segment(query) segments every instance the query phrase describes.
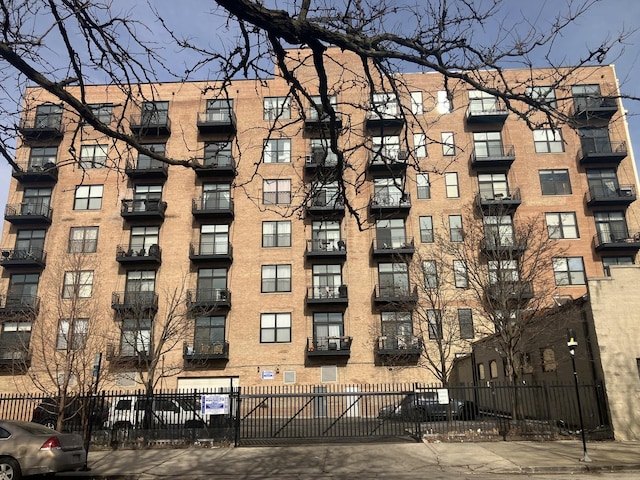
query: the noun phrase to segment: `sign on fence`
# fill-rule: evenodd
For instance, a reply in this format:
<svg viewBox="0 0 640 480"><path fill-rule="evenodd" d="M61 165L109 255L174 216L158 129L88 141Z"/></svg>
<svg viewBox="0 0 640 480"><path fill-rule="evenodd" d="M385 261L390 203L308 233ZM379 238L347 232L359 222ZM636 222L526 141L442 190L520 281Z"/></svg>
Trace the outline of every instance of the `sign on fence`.
<svg viewBox="0 0 640 480"><path fill-rule="evenodd" d="M229 395L217 394L207 394L201 396L201 415L218 415L229 414L230 408L230 402Z"/></svg>

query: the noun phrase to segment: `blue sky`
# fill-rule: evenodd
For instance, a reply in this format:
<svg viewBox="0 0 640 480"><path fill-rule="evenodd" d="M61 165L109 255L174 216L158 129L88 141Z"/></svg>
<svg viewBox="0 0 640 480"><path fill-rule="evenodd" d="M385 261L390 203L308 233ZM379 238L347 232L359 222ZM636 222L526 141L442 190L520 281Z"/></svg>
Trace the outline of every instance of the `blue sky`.
<svg viewBox="0 0 640 480"><path fill-rule="evenodd" d="M588 48L596 45L597 41L610 36L615 36L617 31L623 28L628 31L640 28L640 0L602 0L591 8L589 12L568 29L554 46L554 61L565 61L569 64ZM203 3L199 0L185 0L178 2L171 0L155 0L152 5L163 13L169 24L177 30L189 32L191 37L198 40L207 39L206 43L216 44L218 32L213 27L217 22L207 15L194 15L194 10L203 10ZM624 94L640 97L640 32L634 32L625 44L621 46L607 62L615 65L621 88ZM510 10L508 18L518 19L525 18L542 25L546 24L552 19L563 0L508 0L504 3ZM640 149L640 101L627 100L623 103L626 110L633 146ZM4 212L11 175L11 170L6 162L0 162L0 212ZM135 9L141 4L124 2L135 14ZM484 32L489 37L500 35L497 30ZM542 67L546 66L542 58L535 66ZM151 30L158 28L154 22L148 25ZM203 12L210 12L208 5ZM216 12L219 19L221 12Z"/></svg>

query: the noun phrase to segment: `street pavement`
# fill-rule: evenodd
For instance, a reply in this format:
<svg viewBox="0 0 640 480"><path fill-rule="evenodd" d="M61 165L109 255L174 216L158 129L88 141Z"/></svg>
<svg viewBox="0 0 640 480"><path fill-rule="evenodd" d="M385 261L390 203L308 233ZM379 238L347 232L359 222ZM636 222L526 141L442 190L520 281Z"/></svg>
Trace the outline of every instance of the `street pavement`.
<svg viewBox="0 0 640 480"><path fill-rule="evenodd" d="M316 444L258 447L193 447L182 449L161 448L133 450L92 450L89 455L89 472L77 472L55 478L94 479L151 480L165 477L191 479L307 479L328 478L332 479L381 478L395 479L458 478L490 479L498 477L509 478L520 476L542 478L554 478L571 474L573 478L613 472L602 476L616 478L640 478L640 442L596 442L587 444L587 453L591 462L583 462L583 444L579 441L563 441L533 442L433 443L429 442Z"/></svg>

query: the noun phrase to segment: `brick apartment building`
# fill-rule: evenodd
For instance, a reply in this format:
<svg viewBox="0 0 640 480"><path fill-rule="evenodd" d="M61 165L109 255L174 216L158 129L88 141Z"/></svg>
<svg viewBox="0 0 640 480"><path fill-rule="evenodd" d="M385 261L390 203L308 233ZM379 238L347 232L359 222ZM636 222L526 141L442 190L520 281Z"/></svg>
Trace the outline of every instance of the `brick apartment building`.
<svg viewBox="0 0 640 480"><path fill-rule="evenodd" d="M335 164L335 155L327 150L327 117L288 98L289 86L282 78L234 81L226 90L229 100L222 100L215 84L198 82L140 85L139 102L130 102L115 85L93 85L86 89L86 100L103 122L139 137L150 149L177 160L197 159L203 169L162 164L85 125L45 91L31 87L26 93L20 140L6 209L2 249L0 358L2 391L32 390L34 379L43 378L54 353L77 341L92 354L102 352L105 387L133 387L136 358L146 354L159 323L171 314L168 300L175 288L184 297L177 314L188 316L192 330L161 355L163 368L174 371L158 385L163 388L229 385L349 383L378 383L434 380L419 360L422 343L430 340L419 335L409 307L397 312L397 296L414 294L402 262L440 233L454 240L463 230L464 212L473 207L478 212L496 202L509 207L503 221L516 223L520 216L541 215L540 229L548 230L570 253L548 266L548 282L556 282L558 294L578 298L586 293L586 278L604 276L609 265L634 263L640 244L636 195L637 175L613 66L587 67L574 71L559 88L550 89L552 70L510 70L502 73L568 114L578 128L531 128L492 96L453 85L448 96L439 75L432 73L405 74L406 95L375 94L371 97L357 80L357 62L332 49L329 76L341 149L348 153L351 168L345 171L349 202L363 223L344 207L331 180L318 183ZM63 311L71 296L88 305L75 323L75 340L68 337L69 323ZM486 333L474 328L473 313L460 304L460 324L466 338L477 339ZM145 310L145 321L132 322L132 312ZM85 341L93 330L101 332L93 343ZM292 50L291 57L304 58L304 51ZM79 295L70 292L79 281ZM317 82L309 71L308 85Z"/></svg>

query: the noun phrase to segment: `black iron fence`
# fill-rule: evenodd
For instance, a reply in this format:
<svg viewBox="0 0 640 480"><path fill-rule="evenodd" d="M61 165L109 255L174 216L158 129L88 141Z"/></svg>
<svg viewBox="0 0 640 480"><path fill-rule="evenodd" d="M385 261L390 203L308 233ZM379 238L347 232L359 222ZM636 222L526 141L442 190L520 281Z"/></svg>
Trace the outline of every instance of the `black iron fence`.
<svg viewBox="0 0 640 480"><path fill-rule="evenodd" d="M580 434L575 385L550 384L517 386L497 384L482 386L451 386L447 388L419 383L406 384L346 385L327 384L311 386L287 385L268 387L249 387L203 391L161 391L150 394L140 391L102 392L98 395L69 397L62 406L56 398L33 395L0 395L0 418L34 421L64 430L82 433L88 445L105 447L144 446L155 444L183 444L224 443L236 445L275 444L292 442L401 439L417 440L427 436L447 441L476 441L502 439L551 439ZM601 385L581 385L579 386L586 438L612 438L604 392Z"/></svg>

